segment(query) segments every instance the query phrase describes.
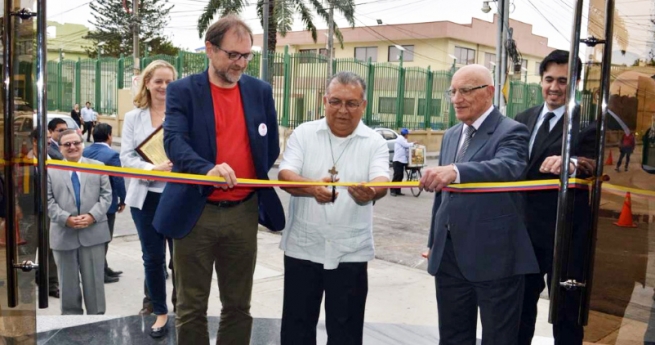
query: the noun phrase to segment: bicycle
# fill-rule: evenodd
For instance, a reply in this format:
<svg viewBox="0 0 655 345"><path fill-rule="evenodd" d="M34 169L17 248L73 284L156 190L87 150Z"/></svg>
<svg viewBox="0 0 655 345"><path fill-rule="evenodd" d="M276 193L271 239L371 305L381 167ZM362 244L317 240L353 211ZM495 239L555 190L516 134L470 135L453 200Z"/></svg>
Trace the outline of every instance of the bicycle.
<svg viewBox="0 0 655 345"><path fill-rule="evenodd" d="M415 166L413 167L406 167L405 171L406 173L406 180L409 181L417 181L417 182L421 179L422 175L421 170L422 170L422 166ZM417 197L421 194L421 190L417 187L411 187L411 193L416 197Z"/></svg>

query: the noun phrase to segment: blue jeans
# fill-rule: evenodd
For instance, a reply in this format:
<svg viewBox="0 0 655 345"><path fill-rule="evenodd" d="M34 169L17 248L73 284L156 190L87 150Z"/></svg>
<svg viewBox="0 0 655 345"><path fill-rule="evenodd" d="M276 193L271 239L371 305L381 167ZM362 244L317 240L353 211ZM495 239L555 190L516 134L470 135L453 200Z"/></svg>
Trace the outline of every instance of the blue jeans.
<svg viewBox="0 0 655 345"><path fill-rule="evenodd" d="M148 193L141 210L131 206L131 214L137 230L141 244L143 261L145 270L145 281L149 292L154 314L159 315L163 315L168 313L166 301L165 257L166 247L166 238L157 232L152 224L156 209L160 199L161 193L149 192Z"/></svg>

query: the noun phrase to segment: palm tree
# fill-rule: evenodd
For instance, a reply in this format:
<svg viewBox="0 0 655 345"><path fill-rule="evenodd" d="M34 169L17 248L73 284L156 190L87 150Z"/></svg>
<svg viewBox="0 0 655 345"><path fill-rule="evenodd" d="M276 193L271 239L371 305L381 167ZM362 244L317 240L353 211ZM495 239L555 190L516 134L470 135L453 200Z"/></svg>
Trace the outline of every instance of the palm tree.
<svg viewBox="0 0 655 345"><path fill-rule="evenodd" d="M350 26L354 28L354 0L256 0L257 12L263 26L263 6L268 5L270 14L268 36L268 50L274 53L277 40L277 32L283 37L292 29L293 17L296 13L299 14L306 30L310 31L314 42L317 42L317 30L314 22L314 12L327 23L329 20L328 7L323 6L324 1L333 6L335 10L343 14ZM239 14L245 7L250 5L248 0L210 0L199 18L197 28L201 39L214 18L230 14ZM335 36L343 48L343 37L341 32L335 24Z"/></svg>

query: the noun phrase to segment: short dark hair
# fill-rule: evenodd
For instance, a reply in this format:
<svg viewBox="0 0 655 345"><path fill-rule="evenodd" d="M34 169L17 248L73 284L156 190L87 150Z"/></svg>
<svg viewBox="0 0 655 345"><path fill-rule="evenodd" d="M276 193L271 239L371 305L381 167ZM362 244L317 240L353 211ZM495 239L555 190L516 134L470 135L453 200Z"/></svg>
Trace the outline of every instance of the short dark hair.
<svg viewBox="0 0 655 345"><path fill-rule="evenodd" d="M109 124L105 123L101 123L97 125L96 125L93 130L93 136L94 142L106 142L109 138L109 137L112 133L112 128Z"/></svg>
<svg viewBox="0 0 655 345"><path fill-rule="evenodd" d="M40 137L40 129L41 128L37 127L30 133L30 136L31 140L35 141L39 142L38 141Z"/></svg>
<svg viewBox="0 0 655 345"><path fill-rule="evenodd" d="M233 29L234 29L236 34L241 38L247 35L251 39L251 46L253 42L253 36L251 28L240 18L236 15L230 14L221 18L207 29L205 36L205 40L211 43L212 45L220 47L226 33Z"/></svg>
<svg viewBox="0 0 655 345"><path fill-rule="evenodd" d="M61 118L52 118L54 119L50 120L47 127L50 132L54 131L58 125L63 124L65 124L68 128L66 121Z"/></svg>
<svg viewBox="0 0 655 345"><path fill-rule="evenodd" d="M541 63L539 69L539 74L541 78L545 72L550 64L554 63L560 65L569 63L569 52L564 50L558 50L560 49L552 51L549 55L547 55ZM581 77L582 65L581 59L577 56L578 64L576 74L579 81Z"/></svg>
<svg viewBox="0 0 655 345"><path fill-rule="evenodd" d="M92 103L88 101L84 104L86 104L90 105Z"/></svg>

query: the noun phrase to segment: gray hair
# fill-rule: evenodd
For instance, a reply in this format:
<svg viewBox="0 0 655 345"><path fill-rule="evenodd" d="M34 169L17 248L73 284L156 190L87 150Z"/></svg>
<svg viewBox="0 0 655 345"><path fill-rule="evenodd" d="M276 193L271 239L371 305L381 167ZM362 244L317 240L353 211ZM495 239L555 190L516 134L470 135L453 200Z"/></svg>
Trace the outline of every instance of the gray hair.
<svg viewBox="0 0 655 345"><path fill-rule="evenodd" d="M79 134L76 129L68 129L59 134L58 144L61 145L62 143L61 141L63 137L70 134L74 134L78 135L78 136L83 143L83 139L82 135Z"/></svg>
<svg viewBox="0 0 655 345"><path fill-rule="evenodd" d="M362 77L353 72L347 71L340 71L332 76L327 80L326 89L326 95L332 82L336 80L339 84L346 85L358 85L362 87L362 99L366 100L366 94L367 96L366 87L366 83Z"/></svg>

